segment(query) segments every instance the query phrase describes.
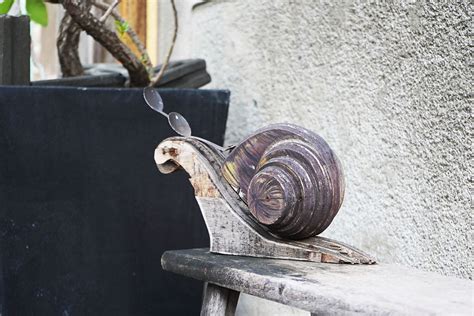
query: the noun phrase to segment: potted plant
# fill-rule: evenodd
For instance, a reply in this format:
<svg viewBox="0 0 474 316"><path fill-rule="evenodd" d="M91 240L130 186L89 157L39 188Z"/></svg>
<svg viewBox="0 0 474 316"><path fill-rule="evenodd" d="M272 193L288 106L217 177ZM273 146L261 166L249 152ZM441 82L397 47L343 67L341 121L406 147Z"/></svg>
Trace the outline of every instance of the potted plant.
<svg viewBox="0 0 474 316"><path fill-rule="evenodd" d="M162 87L181 87L198 88L210 82L210 77L206 70L205 60L198 59L170 62L170 58L173 51L177 36L178 24L178 16L174 0L170 0L172 5L174 21L173 39L162 65L154 66L144 45L134 30L115 8L121 0L115 0L110 4L97 0L92 1L64 0L50 0L45 2L60 4L66 11L61 21L57 43L57 51L62 74L62 78L58 80L45 80L31 83L35 85L65 85L88 86L118 86L141 87L147 86ZM83 66L80 60L78 50L80 34L83 30L105 48L121 65L121 67L113 66L95 65ZM27 0L25 5L27 14L32 21L45 26L48 20L47 12L44 0ZM4 51L12 51L8 45L24 45L26 38L17 41L16 34L4 29L4 34L11 34L12 40L4 45ZM12 8L15 0L7 0L0 4L0 15L8 13ZM20 18L14 29L24 28L29 22ZM22 47L14 50L29 56L29 48ZM113 19L115 28L111 29L105 21ZM5 70L10 64L5 61L3 67L0 60L0 67ZM91 9L95 9L101 12L100 16L95 15ZM128 39L134 50L129 47L124 39ZM18 72L18 66L25 62L18 62L14 72ZM18 82L9 82L15 84Z"/></svg>

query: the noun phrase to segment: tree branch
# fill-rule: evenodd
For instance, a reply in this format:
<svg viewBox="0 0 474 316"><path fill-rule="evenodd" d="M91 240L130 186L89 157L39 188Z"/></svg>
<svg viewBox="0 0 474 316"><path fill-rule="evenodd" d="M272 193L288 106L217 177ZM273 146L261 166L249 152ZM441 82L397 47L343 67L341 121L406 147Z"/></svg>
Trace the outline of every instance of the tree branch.
<svg viewBox="0 0 474 316"><path fill-rule="evenodd" d="M69 77L82 75L84 72L79 56L78 51L81 29L73 20L70 15L66 12L60 23L59 33L56 44L60 66L63 77Z"/></svg>
<svg viewBox="0 0 474 316"><path fill-rule="evenodd" d="M112 12L115 8L120 2L120 0L115 0L107 9L103 15L99 20L101 22L105 22L107 18Z"/></svg>
<svg viewBox="0 0 474 316"><path fill-rule="evenodd" d="M140 53L144 63L148 68L152 68L151 60L145 47L141 40L139 38L137 34L131 26L129 26L126 32ZM110 7L105 3L97 0L93 0L92 4L101 10L105 11ZM119 21L122 24L126 22L120 14L116 10L112 10L110 14L111 14L114 19Z"/></svg>
<svg viewBox="0 0 474 316"><path fill-rule="evenodd" d="M62 0L62 5L76 23L91 36L109 51L129 72L130 82L130 86L146 86L150 82L146 68L141 62L132 52L118 37L115 32L107 29L104 24L95 17L87 10L83 10L80 5L82 1L78 0Z"/></svg>

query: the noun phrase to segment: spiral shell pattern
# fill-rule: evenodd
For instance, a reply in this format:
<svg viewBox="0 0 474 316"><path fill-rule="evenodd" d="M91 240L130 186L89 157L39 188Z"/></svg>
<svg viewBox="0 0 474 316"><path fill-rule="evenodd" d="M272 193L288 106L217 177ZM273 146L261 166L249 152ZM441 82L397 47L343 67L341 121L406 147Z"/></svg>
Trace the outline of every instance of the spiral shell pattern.
<svg viewBox="0 0 474 316"><path fill-rule="evenodd" d="M337 213L342 203L344 194L344 181L341 164L335 154L324 140L316 134L304 128L289 124L275 124L259 130L239 144L228 156L222 168L223 176L240 195L249 208L250 212L257 221L275 235L290 239L302 239L316 235L324 231L329 225Z"/></svg>

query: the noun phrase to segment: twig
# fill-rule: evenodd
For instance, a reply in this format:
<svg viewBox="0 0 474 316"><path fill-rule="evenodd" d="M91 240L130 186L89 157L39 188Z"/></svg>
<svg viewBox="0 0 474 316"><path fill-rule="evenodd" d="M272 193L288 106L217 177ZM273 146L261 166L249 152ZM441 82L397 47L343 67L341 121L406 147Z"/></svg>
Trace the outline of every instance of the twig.
<svg viewBox="0 0 474 316"><path fill-rule="evenodd" d="M115 0L108 8L103 15L99 20L101 22L105 22L105 21L107 18L112 12L115 8L120 2L120 0Z"/></svg>
<svg viewBox="0 0 474 316"><path fill-rule="evenodd" d="M129 36L141 55L144 63L148 68L152 68L151 60L145 47L141 40L139 38L137 34L130 25L126 31ZM96 0L91 3L99 9L105 11L110 8L106 3ZM117 20L122 24L126 22L120 14L116 10L112 10L110 14Z"/></svg>
<svg viewBox="0 0 474 316"><path fill-rule="evenodd" d="M160 70L155 78L150 82L149 86L156 86L162 78L164 74L164 72L168 64L175 45L178 31L178 15L174 0L170 0L172 6L174 17L174 23L175 25L174 32L171 44L166 57L164 61Z"/></svg>

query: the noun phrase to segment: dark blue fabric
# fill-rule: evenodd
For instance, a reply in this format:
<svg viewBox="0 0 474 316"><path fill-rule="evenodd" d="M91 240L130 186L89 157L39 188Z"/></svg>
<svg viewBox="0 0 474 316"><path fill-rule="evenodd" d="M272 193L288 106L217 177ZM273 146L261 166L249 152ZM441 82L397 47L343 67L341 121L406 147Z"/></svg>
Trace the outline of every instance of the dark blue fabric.
<svg viewBox="0 0 474 316"><path fill-rule="evenodd" d="M165 118L149 109L143 101L141 89L124 89L0 87L0 315L198 315L203 284L162 271L159 259L164 250L208 246L207 232L185 172L163 175L158 172L153 160L154 149L161 140L174 134L168 126ZM221 144L223 140L229 102L229 91L168 89L160 91L167 111L178 111L186 117L193 129L193 134Z"/></svg>

